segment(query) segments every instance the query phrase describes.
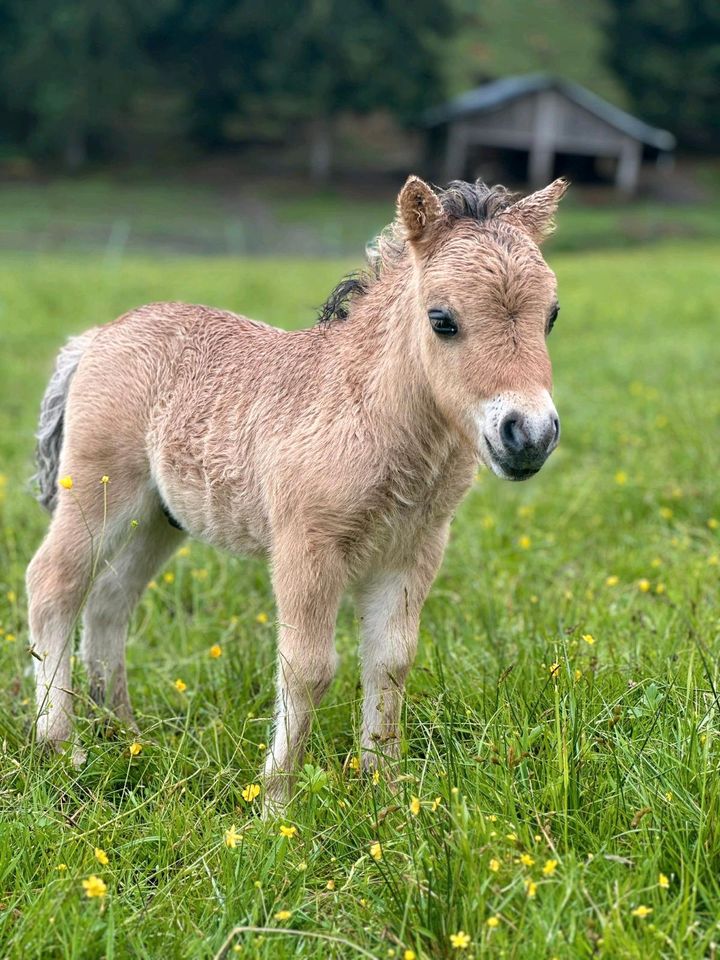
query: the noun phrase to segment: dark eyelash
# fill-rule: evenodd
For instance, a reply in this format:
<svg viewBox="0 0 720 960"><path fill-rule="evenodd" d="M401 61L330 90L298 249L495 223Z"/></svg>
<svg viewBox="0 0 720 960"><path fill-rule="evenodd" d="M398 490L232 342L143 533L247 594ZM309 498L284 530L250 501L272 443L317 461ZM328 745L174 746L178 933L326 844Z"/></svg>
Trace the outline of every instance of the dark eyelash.
<svg viewBox="0 0 720 960"><path fill-rule="evenodd" d="M558 303L555 303L551 309L550 313L548 317L547 326L547 333L549 334L552 330L555 323L560 310L560 307Z"/></svg>

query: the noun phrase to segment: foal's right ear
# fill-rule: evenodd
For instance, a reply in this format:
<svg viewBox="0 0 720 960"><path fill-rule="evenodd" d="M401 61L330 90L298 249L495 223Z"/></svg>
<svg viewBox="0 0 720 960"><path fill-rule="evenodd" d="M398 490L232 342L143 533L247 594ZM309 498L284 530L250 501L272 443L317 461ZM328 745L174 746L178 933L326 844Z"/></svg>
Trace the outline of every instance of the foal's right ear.
<svg viewBox="0 0 720 960"><path fill-rule="evenodd" d="M397 211L398 219L403 226L409 241L418 242L423 236L429 227L443 216L443 209L439 199L430 186L417 176L412 175L407 180L398 197L397 204Z"/></svg>

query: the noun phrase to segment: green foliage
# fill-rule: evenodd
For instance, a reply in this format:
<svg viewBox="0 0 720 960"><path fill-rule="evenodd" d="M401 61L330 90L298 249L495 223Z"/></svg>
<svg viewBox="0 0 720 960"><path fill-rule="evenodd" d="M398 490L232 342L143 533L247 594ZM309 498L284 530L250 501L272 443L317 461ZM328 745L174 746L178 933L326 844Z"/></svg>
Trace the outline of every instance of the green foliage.
<svg viewBox="0 0 720 960"><path fill-rule="evenodd" d="M627 90L631 105L645 120L670 129L677 134L684 145L714 149L720 147L720 115L717 92L720 87L720 6L713 0L608 0L611 17L608 25L607 60Z"/></svg>
<svg viewBox="0 0 720 960"><path fill-rule="evenodd" d="M44 0L28 3L23 0L8 0L3 6L3 19L0 34L0 83L3 93L3 138L13 137L25 145L30 153L60 157L69 168L82 166L91 151L98 155L100 142L108 137L147 76L148 61L143 45L143 36L150 20L148 5L132 0L65 0L61 3Z"/></svg>
<svg viewBox="0 0 720 960"><path fill-rule="evenodd" d="M358 750L357 625L348 606L337 626L342 667L316 722L297 799L284 820L261 821L241 791L255 780L268 738L273 689L273 607L267 570L260 562L226 557L197 544L174 558L142 600L129 640L130 685L141 726L142 753L132 758L129 733L102 736L78 670L80 736L90 752L85 768L35 750L29 737L32 712L22 574L47 522L26 491L37 407L53 355L66 334L107 319L138 303L168 297L215 303L284 325L303 324L348 263L221 259L111 262L85 258L17 257L0 267L0 629L0 954L14 958L212 957L236 925L271 927L275 932L237 934L240 956L270 960L363 956L384 957L413 949L421 960L448 957L562 958L708 957L717 938L720 713L717 698L719 540L717 485L720 457L712 432L720 414L715 331L717 243L551 258L559 277L562 312L550 342L564 438L543 472L527 485L505 484L483 473L457 515L445 563L424 611L418 660L410 679L404 728L406 740L397 789L364 781L343 761ZM86 898L81 882L95 873L108 885L104 900ZM449 942L462 929L472 942L466 954ZM233 825L242 838L230 849L224 835ZM297 826L295 837L281 837L280 824ZM95 847L107 851L107 866L96 860Z"/></svg>
<svg viewBox="0 0 720 960"><path fill-rule="evenodd" d="M9 95L4 106L5 136L37 155L63 158L76 167L90 154L98 156L101 141L107 148L128 111L142 116L150 129L159 103L174 96L175 135L187 132L206 148L259 137L288 137L298 123L329 120L341 111L361 113L381 109L404 121L416 116L444 87L444 40L454 31L454 0L424 0L411 6L388 0L315 0L305 5L288 0L262 5L252 0L165 0L158 4L74 0L59 5L41 1L39 5L10 0L4 11L1 51L0 82Z"/></svg>

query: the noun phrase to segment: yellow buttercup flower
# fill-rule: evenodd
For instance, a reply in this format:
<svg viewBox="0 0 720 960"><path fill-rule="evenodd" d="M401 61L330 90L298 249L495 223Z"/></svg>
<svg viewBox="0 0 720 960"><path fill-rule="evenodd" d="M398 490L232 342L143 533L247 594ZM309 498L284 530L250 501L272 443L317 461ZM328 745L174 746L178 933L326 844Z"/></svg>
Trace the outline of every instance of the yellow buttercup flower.
<svg viewBox="0 0 720 960"><path fill-rule="evenodd" d="M370 854L373 859L378 862L382 860L383 854L382 845L376 841L371 845L370 850Z"/></svg>
<svg viewBox="0 0 720 960"><path fill-rule="evenodd" d="M619 577L616 575L611 575L607 577L605 582L607 587L612 587L616 586L619 582Z"/></svg>
<svg viewBox="0 0 720 960"><path fill-rule="evenodd" d="M527 535L523 535L519 537L517 542L520 549L524 550L528 550L532 547L532 542L531 538Z"/></svg>
<svg viewBox="0 0 720 960"><path fill-rule="evenodd" d="M500 918L496 915L497 916L492 916L487 919L486 924L491 929L497 928L500 924Z"/></svg>
<svg viewBox="0 0 720 960"><path fill-rule="evenodd" d="M260 612L256 617L256 622L262 625L268 623L269 619L268 615L264 612Z"/></svg>
<svg viewBox="0 0 720 960"><path fill-rule="evenodd" d="M489 862L488 866L491 872L498 872L501 866L500 861L496 858L492 858Z"/></svg>
<svg viewBox="0 0 720 960"><path fill-rule="evenodd" d="M535 861L533 857L527 853L523 853L519 858L519 862L520 862L524 865L529 867L534 865Z"/></svg>
<svg viewBox="0 0 720 960"><path fill-rule="evenodd" d="M168 584L172 584L175 580L175 575L172 571L168 571L163 574L163 581Z"/></svg>
<svg viewBox="0 0 720 960"><path fill-rule="evenodd" d="M546 860L542 871L544 876L550 877L554 875L558 866L558 862L555 858Z"/></svg>
<svg viewBox="0 0 720 960"><path fill-rule="evenodd" d="M238 832L233 824L225 833L224 838L225 845L233 850L244 835Z"/></svg>
<svg viewBox="0 0 720 960"><path fill-rule="evenodd" d="M85 895L89 898L104 898L107 891L107 887L104 881L99 877L95 875L91 875L86 879L82 881L82 885L85 891Z"/></svg>
<svg viewBox="0 0 720 960"><path fill-rule="evenodd" d="M470 936L461 930L458 933L450 935L450 941L452 948L460 950L467 950L471 940Z"/></svg>
<svg viewBox="0 0 720 960"><path fill-rule="evenodd" d="M410 803L409 808L412 815L416 816L420 813L421 809L421 805L420 801L418 797L413 796Z"/></svg>
<svg viewBox="0 0 720 960"><path fill-rule="evenodd" d="M526 891L528 898L533 898L536 896L537 888L537 883L531 880L526 880L525 885Z"/></svg>
<svg viewBox="0 0 720 960"><path fill-rule="evenodd" d="M665 890L669 889L670 883L668 876L661 872L658 878L658 885L661 889Z"/></svg>
<svg viewBox="0 0 720 960"><path fill-rule="evenodd" d="M643 579L638 580L637 584L639 591L646 593L650 591L651 585L649 580L645 578L641 578Z"/></svg>
<svg viewBox="0 0 720 960"><path fill-rule="evenodd" d="M222 647L216 643L210 647L208 652L209 656L213 659L217 659L221 657L223 653Z"/></svg>
<svg viewBox="0 0 720 960"><path fill-rule="evenodd" d="M297 829L295 826L291 826L281 825L279 829L280 835L286 838L291 838L295 837L297 833Z"/></svg>
<svg viewBox="0 0 720 960"><path fill-rule="evenodd" d="M643 919L650 915L653 911L653 908L648 907L644 905L639 905L638 907L631 911L631 915L638 918Z"/></svg>
<svg viewBox="0 0 720 960"><path fill-rule="evenodd" d="M417 955L415 951L411 949L406 949L403 954L403 960L417 960Z"/></svg>
<svg viewBox="0 0 720 960"><path fill-rule="evenodd" d="M181 679L179 678L175 680L174 685L177 691L182 693L186 691L187 687L186 683Z"/></svg>
<svg viewBox="0 0 720 960"><path fill-rule="evenodd" d="M67 475L61 478L60 478L58 482L61 487L67 490L71 490L73 487L73 478L69 475Z"/></svg>
<svg viewBox="0 0 720 960"><path fill-rule="evenodd" d="M103 849L96 847L94 850L94 855L100 864L105 866L109 863L109 859L107 853Z"/></svg>
<svg viewBox="0 0 720 960"><path fill-rule="evenodd" d="M616 472L614 479L616 484L621 485L621 486L626 484L628 480L627 472L620 470Z"/></svg>
<svg viewBox="0 0 720 960"><path fill-rule="evenodd" d="M143 746L138 742L133 742L129 747L129 752L132 757L138 756L142 752Z"/></svg>
<svg viewBox="0 0 720 960"><path fill-rule="evenodd" d="M348 767L350 770L357 771L360 769L360 760L357 756L352 756L348 762Z"/></svg>
<svg viewBox="0 0 720 960"><path fill-rule="evenodd" d="M436 812L438 808L442 803L442 797L436 797L431 804L431 812Z"/></svg>
<svg viewBox="0 0 720 960"><path fill-rule="evenodd" d="M592 634L583 634L581 638L586 644L591 645L595 644L595 639Z"/></svg>
<svg viewBox="0 0 720 960"><path fill-rule="evenodd" d="M281 922L289 920L292 916L292 912L288 910L282 910L277 912L274 916L276 921L280 921Z"/></svg>
<svg viewBox="0 0 720 960"><path fill-rule="evenodd" d="M248 784L242 791L242 797L247 802L253 802L259 795L261 791L260 785L256 784Z"/></svg>
<svg viewBox="0 0 720 960"><path fill-rule="evenodd" d="M331 879L327 881L326 888L329 891L334 891L336 888L335 880Z"/></svg>

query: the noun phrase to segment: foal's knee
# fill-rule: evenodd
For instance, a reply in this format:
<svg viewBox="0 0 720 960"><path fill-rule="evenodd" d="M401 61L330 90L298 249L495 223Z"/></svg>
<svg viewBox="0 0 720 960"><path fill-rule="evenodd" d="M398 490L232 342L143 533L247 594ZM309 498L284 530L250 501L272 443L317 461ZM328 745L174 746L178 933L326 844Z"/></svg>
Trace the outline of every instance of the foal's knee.
<svg viewBox="0 0 720 960"><path fill-rule="evenodd" d="M374 682L383 686L391 686L402 687L414 662L417 644L414 637L401 637L391 643L387 643L382 650L374 651L372 656L365 655L363 665L363 674L366 682Z"/></svg>
<svg viewBox="0 0 720 960"><path fill-rule="evenodd" d="M292 691L298 698L309 701L313 704L318 704L329 688L334 678L337 667L337 655L333 649L321 652L309 650L296 651L290 656L281 656L281 671L283 684Z"/></svg>

